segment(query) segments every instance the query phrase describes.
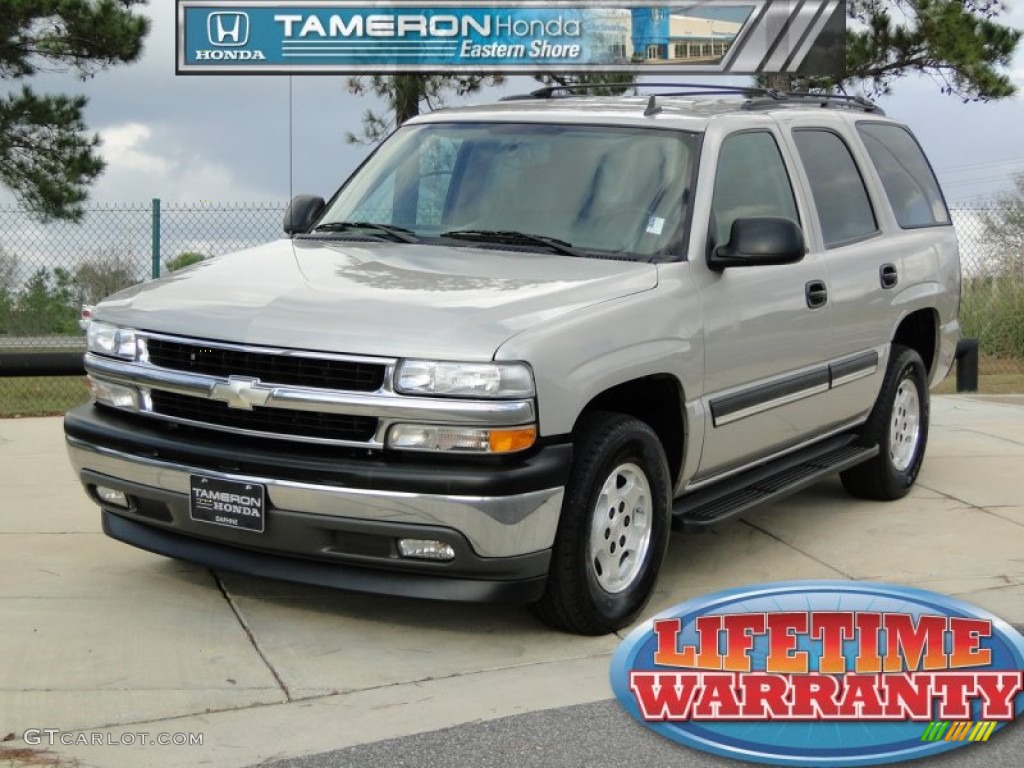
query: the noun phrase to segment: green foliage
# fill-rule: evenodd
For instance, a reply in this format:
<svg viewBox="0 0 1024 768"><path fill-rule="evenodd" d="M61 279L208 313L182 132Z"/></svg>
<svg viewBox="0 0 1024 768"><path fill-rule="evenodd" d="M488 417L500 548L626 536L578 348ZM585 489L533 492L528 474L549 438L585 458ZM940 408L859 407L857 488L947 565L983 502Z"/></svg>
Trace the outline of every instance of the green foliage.
<svg viewBox="0 0 1024 768"><path fill-rule="evenodd" d="M386 111L382 114L365 109L362 120L363 126L362 137L348 132L345 137L347 143L373 144L378 143L406 121L424 111L432 111L443 107L446 93L453 93L459 97L478 92L482 87L500 84L505 80L502 76L474 75L414 75L378 75L349 77L346 82L347 91L355 95L372 94L387 102Z"/></svg>
<svg viewBox="0 0 1024 768"><path fill-rule="evenodd" d="M77 292L76 303L94 304L110 295L141 281L135 269L140 260L134 258L127 252L114 252L97 254L77 267L71 282Z"/></svg>
<svg viewBox="0 0 1024 768"><path fill-rule="evenodd" d="M990 277L964 281L960 314L964 337L978 338L982 353L992 357L1024 360L1024 280L1005 277Z"/></svg>
<svg viewBox="0 0 1024 768"><path fill-rule="evenodd" d="M15 303L16 297L15 292L18 273L18 258L0 248L0 332L7 328L15 309Z"/></svg>
<svg viewBox="0 0 1024 768"><path fill-rule="evenodd" d="M83 96L42 95L23 85L19 90L0 96L0 181L43 220L58 218L80 220L88 186L104 168L98 152L98 137L87 135L82 114L87 101ZM142 51L142 42L149 28L149 20L132 12L146 0L5 0L0 15L0 76L5 80L21 80L41 71L75 70L85 79L108 66L135 61Z"/></svg>
<svg viewBox="0 0 1024 768"><path fill-rule="evenodd" d="M133 261L127 253L99 254L82 263L73 271L59 266L51 270L42 266L37 269L18 287L19 262L17 258L0 250L0 334L17 336L60 335L77 334L81 305L94 303L115 292L139 282Z"/></svg>
<svg viewBox="0 0 1024 768"><path fill-rule="evenodd" d="M85 97L39 96L26 87L18 94L8 94L0 98L0 181L15 192L23 203L45 220L59 217L77 219L81 217L81 204L86 198L86 186L103 170L103 163L97 153L98 137L86 135L81 113L86 101Z"/></svg>
<svg viewBox="0 0 1024 768"><path fill-rule="evenodd" d="M1012 96L1016 90L1007 71L1023 32L999 23L999 17L1007 9L1001 0L846 0L849 22L846 34L845 72L839 77L800 77L790 74L759 76L760 85L782 90L847 91L858 86L870 96L888 94L896 80L911 73L925 74L935 81L942 93L958 97L965 101L984 101Z"/></svg>
<svg viewBox="0 0 1024 768"><path fill-rule="evenodd" d="M982 240L989 254L990 263L985 265L989 273L998 276L1012 278L1024 283L1024 172L1018 172L1012 176L1013 189L996 195L981 216L983 229ZM1019 310L1024 316L1024 303Z"/></svg>
<svg viewBox="0 0 1024 768"><path fill-rule="evenodd" d="M56 280L47 268L39 267L16 294L10 311L4 319L6 325L0 328L0 332L15 335L30 336L52 334L78 334L77 319L80 311L74 303L72 288L67 281L65 272L62 280Z"/></svg>
<svg viewBox="0 0 1024 768"><path fill-rule="evenodd" d="M1005 69L1010 63L1022 32L998 23L997 18L1006 8L999 0L848 0L848 14L863 27L852 27L847 31L846 80L862 80L874 94L887 93L895 79L910 72L922 72L934 78L943 92L969 100L1004 98L1013 94L1015 89Z"/></svg>
<svg viewBox="0 0 1024 768"><path fill-rule="evenodd" d="M548 73L534 76L534 79L547 86L565 86L580 85L609 84L609 87L592 87L576 91L579 93L596 96L621 95L632 89L636 82L636 75L631 73L603 73L599 72L592 74L560 74Z"/></svg>
<svg viewBox="0 0 1024 768"><path fill-rule="evenodd" d="M207 259L207 255L197 252L185 251L172 258L165 261L163 266L165 272L169 273L174 272Z"/></svg>

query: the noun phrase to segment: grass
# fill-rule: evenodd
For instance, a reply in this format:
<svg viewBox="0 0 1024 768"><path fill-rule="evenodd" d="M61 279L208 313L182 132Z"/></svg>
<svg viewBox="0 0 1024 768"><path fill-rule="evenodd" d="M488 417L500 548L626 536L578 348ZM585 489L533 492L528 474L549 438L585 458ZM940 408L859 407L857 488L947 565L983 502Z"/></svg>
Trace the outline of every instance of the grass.
<svg viewBox="0 0 1024 768"><path fill-rule="evenodd" d="M1024 393L1024 374L999 374L983 375L979 374L979 385L978 394L1019 394ZM939 386L932 390L932 394L956 394L956 377L952 372Z"/></svg>
<svg viewBox="0 0 1024 768"><path fill-rule="evenodd" d="M1024 393L1024 360L998 358L981 354L979 361L979 371L978 394L1019 394ZM944 381L936 388L932 390L933 394L956 394L956 370L955 365Z"/></svg>
<svg viewBox="0 0 1024 768"><path fill-rule="evenodd" d="M1020 362L1024 357L1024 280L1002 277L998 278L977 278L964 281L960 317L964 336L979 339L981 349L1008 362Z"/></svg>
<svg viewBox="0 0 1024 768"><path fill-rule="evenodd" d="M0 418L56 415L63 413L73 406L83 403L88 399L88 392L84 377L11 377L0 379Z"/></svg>

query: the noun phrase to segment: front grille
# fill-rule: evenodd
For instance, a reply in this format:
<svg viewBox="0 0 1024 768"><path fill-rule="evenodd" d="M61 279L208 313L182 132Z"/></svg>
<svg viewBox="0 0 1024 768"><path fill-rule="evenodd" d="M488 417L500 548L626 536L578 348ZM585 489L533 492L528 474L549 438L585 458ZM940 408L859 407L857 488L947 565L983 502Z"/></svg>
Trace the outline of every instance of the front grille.
<svg viewBox="0 0 1024 768"><path fill-rule="evenodd" d="M370 392L378 390L384 382L385 366L380 364L251 351L160 339L150 338L147 342L149 360L152 365L180 371L225 377L234 375L255 377L263 383L315 387L349 391Z"/></svg>
<svg viewBox="0 0 1024 768"><path fill-rule="evenodd" d="M151 392L152 400L152 411L157 414L207 424L214 428L225 427L298 437L365 442L371 440L377 430L378 420L373 417L323 413L256 407L250 410L228 408L227 403L157 390Z"/></svg>

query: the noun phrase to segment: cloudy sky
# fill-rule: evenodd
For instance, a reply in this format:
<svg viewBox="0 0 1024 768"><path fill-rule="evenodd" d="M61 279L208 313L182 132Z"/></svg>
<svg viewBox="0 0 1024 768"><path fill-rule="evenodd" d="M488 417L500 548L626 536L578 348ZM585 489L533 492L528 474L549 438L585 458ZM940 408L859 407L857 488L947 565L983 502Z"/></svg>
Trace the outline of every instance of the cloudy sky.
<svg viewBox="0 0 1024 768"><path fill-rule="evenodd" d="M174 76L174 3L156 0L144 11L154 23L143 58L136 64L103 72L83 83L70 74L33 78L33 86L39 90L79 91L88 95L87 123L101 134L108 167L91 192L92 200L103 202L140 202L155 197L178 202L283 201L294 191L329 195L367 152L367 148L345 144L346 132L358 132L361 113L374 102L346 94L342 76L277 77L273 76ZM925 147L952 202L970 202L1006 187L1010 174L1024 169L1024 95L991 104L963 104L954 97L940 95L937 85L924 77L897 82L894 95L881 100L887 113L910 124ZM529 90L534 81L515 77L506 86L478 95L475 100L490 101L507 92ZM1006 22L1024 29L1024 0L1013 0ZM1024 92L1024 45L1013 64L1013 77ZM1 189L0 198L11 199Z"/></svg>

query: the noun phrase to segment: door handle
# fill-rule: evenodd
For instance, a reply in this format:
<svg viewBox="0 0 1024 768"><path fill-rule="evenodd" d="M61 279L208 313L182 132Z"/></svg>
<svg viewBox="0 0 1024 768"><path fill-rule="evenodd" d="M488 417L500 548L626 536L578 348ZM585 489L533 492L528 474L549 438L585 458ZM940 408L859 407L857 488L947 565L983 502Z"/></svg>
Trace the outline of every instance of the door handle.
<svg viewBox="0 0 1024 768"><path fill-rule="evenodd" d="M805 288L805 294L807 306L812 309L823 307L827 302L827 288L825 282L821 280L813 280L806 283Z"/></svg>
<svg viewBox="0 0 1024 768"><path fill-rule="evenodd" d="M891 263L886 263L881 266L879 272L881 285L883 289L889 289L895 287L898 282L898 271L896 266Z"/></svg>

